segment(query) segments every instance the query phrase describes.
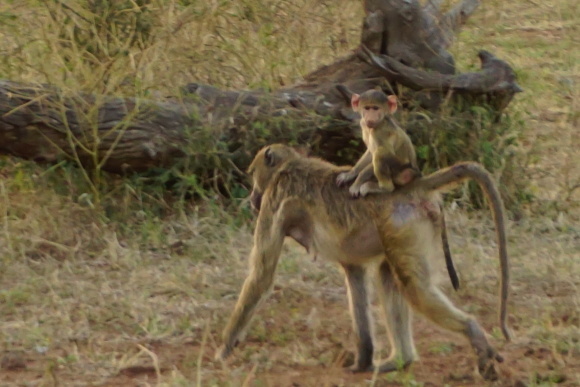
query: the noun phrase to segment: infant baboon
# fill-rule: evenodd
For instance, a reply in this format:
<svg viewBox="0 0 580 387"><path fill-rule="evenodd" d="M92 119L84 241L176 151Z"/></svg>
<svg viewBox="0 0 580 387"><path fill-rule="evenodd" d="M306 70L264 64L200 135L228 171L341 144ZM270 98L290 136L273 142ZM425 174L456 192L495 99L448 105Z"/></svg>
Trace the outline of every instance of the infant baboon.
<svg viewBox="0 0 580 387"><path fill-rule="evenodd" d="M417 161L414 147L409 137L391 116L397 109L397 98L393 95L387 96L382 91L373 89L360 94L353 93L351 99L352 109L359 113L361 117L360 122L363 140L368 149L350 171L339 174L337 178L337 184L341 186L355 180L349 190L354 197L365 196L370 193L385 192L391 192L395 189L395 185L405 185L421 174L417 166ZM364 184L371 181L374 176L378 180L378 184L374 183ZM397 180L392 179L396 176Z"/></svg>
<svg viewBox="0 0 580 387"><path fill-rule="evenodd" d="M417 163L416 154L412 142L407 134L397 123L391 115L397 111L397 98L393 95L388 96L379 90L368 90L360 95L352 92L343 85L335 86L345 98L351 100L351 107L361 115L360 122L363 140L367 147L366 151L353 168L347 172L340 173L337 178L337 185L342 186L354 181L348 190L353 197L365 196L370 193L391 192L394 188L402 186L421 176ZM446 266L452 285L456 291L459 287L459 279L454 265L449 245L444 215L441 211L441 236ZM373 178L379 180L377 184Z"/></svg>

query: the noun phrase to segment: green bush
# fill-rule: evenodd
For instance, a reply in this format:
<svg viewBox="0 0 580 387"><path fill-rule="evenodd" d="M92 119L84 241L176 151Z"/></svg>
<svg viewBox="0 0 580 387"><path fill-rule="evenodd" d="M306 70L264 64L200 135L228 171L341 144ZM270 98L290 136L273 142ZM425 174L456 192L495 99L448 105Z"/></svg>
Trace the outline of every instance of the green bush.
<svg viewBox="0 0 580 387"><path fill-rule="evenodd" d="M423 173L429 173L460 161L477 161L493 174L497 181L506 206L513 210L517 210L522 201L527 201L531 198L527 188L527 182L524 171L520 141L525 127L520 111L504 113L498 121L496 111L491 108L483 106L472 106L462 111L459 110L437 114L427 112L406 114L401 123L407 130L416 148L418 160ZM462 197L477 207L486 206L482 193L476 183L470 182L465 190L456 191L452 196L457 199Z"/></svg>

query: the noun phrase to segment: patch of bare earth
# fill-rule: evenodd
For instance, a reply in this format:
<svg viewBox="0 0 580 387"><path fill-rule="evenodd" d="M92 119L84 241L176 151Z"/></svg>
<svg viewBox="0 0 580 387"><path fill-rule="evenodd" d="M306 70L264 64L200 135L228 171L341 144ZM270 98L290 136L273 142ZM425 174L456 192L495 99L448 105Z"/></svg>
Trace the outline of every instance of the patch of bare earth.
<svg viewBox="0 0 580 387"><path fill-rule="evenodd" d="M274 292L259 310L246 339L226 363L214 361L213 357L225 319L230 312L243 277L245 262L239 259L227 261L237 274L235 281L219 286L222 294L214 300L211 294L190 293L191 299L174 290L156 295L165 306L159 309L158 314L179 319L179 312L188 315L187 327L169 329L162 334L132 333L130 329L115 327L115 306L111 305L109 323L97 325L82 338L78 327L70 326L71 333L46 346L2 351L2 386L31 385L117 386L138 385L235 385L276 386L316 386L389 385L460 386L487 385L477 373L474 355L465 339L442 330L420 317L415 319L415 338L421 359L409 369L385 375L351 374L341 367L352 360L353 340L345 293L339 271L330 264L312 260L291 243L284 256ZM578 296L578 243L580 235L577 231L560 232L544 229L536 224L513 224L510 231L510 247L513 276L510 321L516 337L511 343L504 342L497 328L497 262L492 224L485 218L468 217L460 211L450 211L451 244L462 279L462 289L455 295L449 286L440 262L436 263L443 287L457 304L479 318L506 361L499 365L501 379L492 386L579 385L580 359ZM386 333L378 317L376 335L381 359L387 355ZM163 263L155 272L156 280L160 285L172 279ZM196 263L189 262L179 270L196 273ZM133 268L138 276L154 267ZM4 316L3 327L11 328L10 316ZM220 280L207 270L208 282ZM145 318L135 315L135 321Z"/></svg>

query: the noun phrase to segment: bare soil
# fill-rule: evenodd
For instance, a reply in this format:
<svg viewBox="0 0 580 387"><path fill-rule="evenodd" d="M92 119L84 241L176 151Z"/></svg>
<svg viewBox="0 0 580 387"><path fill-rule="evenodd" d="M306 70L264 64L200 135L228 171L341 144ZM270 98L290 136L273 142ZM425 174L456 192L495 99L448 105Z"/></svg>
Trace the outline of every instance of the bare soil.
<svg viewBox="0 0 580 387"><path fill-rule="evenodd" d="M265 335L251 328L247 338L226 363L213 361L213 354L219 343L220 323L211 326L207 333L181 340L124 340L117 332L111 331L99 339L52 347L45 353L31 352L3 353L1 386L23 385L100 386L130 386L155 385L159 382L170 381L167 385L176 385L176 372L190 381L198 377L202 385L302 386L476 386L484 385L503 386L579 386L580 354L578 350L578 334L568 337L571 346L559 347L547 340L543 342L526 333L532 331L538 309L528 294L543 295L546 309L552 302L564 307L550 313L550 332L562 328L579 328L578 314L573 301L575 286L545 279L536 282L516 283L513 294L514 309L509 319L516 336L512 342L506 343L497 333L497 324L495 294L482 294L481 285L462 283L463 289L451 297L462 307L477 306L476 315L489 332L494 332L492 341L506 360L498 366L501 376L500 382L487 383L477 374L475 357L464 338L446 332L420 317L415 318L414 329L420 360L406 370L386 375L374 375L370 373L352 374L342 368L353 360L350 318L346 309L346 297L337 295L342 290L338 287L329 292L310 294L304 291L278 286L257 315L264 320ZM54 359L65 359L74 349L81 357L97 345L99 352L117 356L134 352L139 344L151 351L132 365L113 372L109 369L87 369L87 363L64 364ZM385 332L378 318L377 339L382 348L381 357L385 356ZM228 315L226 306L218 313Z"/></svg>

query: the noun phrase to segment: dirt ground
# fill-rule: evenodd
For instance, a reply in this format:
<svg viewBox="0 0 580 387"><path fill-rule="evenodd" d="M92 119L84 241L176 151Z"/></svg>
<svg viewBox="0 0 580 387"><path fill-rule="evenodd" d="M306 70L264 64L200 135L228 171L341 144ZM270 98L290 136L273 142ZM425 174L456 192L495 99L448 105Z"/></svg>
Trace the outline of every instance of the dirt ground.
<svg viewBox="0 0 580 387"><path fill-rule="evenodd" d="M345 293L338 270L323 262L310 262L301 250L291 245L285 254L280 283L259 311L247 338L226 363L213 361L213 355L220 341L219 332L235 299L226 295L224 305L217 307L208 306L198 318L210 322L190 335L138 340L121 335L112 328L93 333L88 339L52 346L47 351L4 352L0 386L107 386L192 385L193 381L198 385L299 386L548 386L578 386L580 382L579 319L577 296L578 278L545 276L546 267L537 263L531 270L526 270L526 259L535 259L550 250L548 240L555 243L553 260L564 259L575 271L574 244L555 241L551 233L530 243L521 225L512 229L513 280L510 322L516 338L510 343L504 342L497 327L495 256L470 262L463 254L462 246L469 250L472 242L458 229L469 230L469 226L478 220L456 215L450 218L454 224L451 241L462 278L462 288L455 294L442 276L442 286L457 304L479 318L505 360L499 367L501 378L499 382L485 383L477 373L474 355L465 339L444 331L420 317L415 318L414 329L420 360L406 370L385 375L351 374L342 368L353 360L353 340ZM295 262L304 262L306 272L328 275L330 281L320 290L313 287L318 280L292 269ZM377 317L376 335L381 359L386 356L384 328ZM471 277L468 271L475 267L492 272ZM126 366L112 367L113 361L107 357L124 358ZM104 355L102 361L87 361L92 352ZM537 252L528 256L519 253L528 249ZM69 363L64 360L74 355L78 361ZM572 233L569 242L577 240ZM485 239L493 234L485 232Z"/></svg>
<svg viewBox="0 0 580 387"><path fill-rule="evenodd" d="M342 303L326 303L316 299L296 299L296 313L307 315L312 308L318 307L325 317L319 322L328 329L328 337L316 337L322 352L333 358L333 364L328 366L312 364L289 368L285 365L274 365L265 373L234 358L227 367L212 362L213 344L201 354L203 373L211 375L203 385L236 385L269 386L365 386L371 384L377 386L470 386L487 385L477 373L474 356L466 341L444 331L421 319L415 323L415 337L421 360L409 369L407 378L405 371L397 373L396 377L366 373L352 374L342 368L340 364L352 358L352 353L344 348L350 331L349 318ZM517 386L540 385L578 386L580 371L580 354L561 353L546 345L531 342L523 336L506 345L500 340L495 341L505 360L499 367L502 379L491 386ZM156 369L150 361L142 365L128 367L111 376L90 380L75 373L74 370L47 363L46 355L26 354L20 359L25 367L12 370L4 370L1 385L49 385L76 386L87 385L110 386L128 386L155 385L157 381ZM155 353L162 375L169 375L174 369L185 375L196 373L196 367L187 366L200 358L200 344L192 340L181 343L150 342L147 347ZM254 342L250 339L243 346L244 350L257 353L267 351L276 356L276 346L265 343ZM306 327L294 327L296 331L301 331L290 345L307 345L313 338ZM136 343L113 343L115 353L129 351ZM483 321L488 330L496 324L491 312ZM332 338L338 331L344 335L344 340L337 342ZM564 315L553 324L566 323L569 317ZM274 308L271 312L283 316L285 311ZM274 329L283 330L293 328L280 324ZM66 353L64 349L54 349L55 352ZM47 378L47 374L53 374L55 378ZM485 308L492 310L494 306L490 305ZM330 316L342 316L338 320Z"/></svg>

